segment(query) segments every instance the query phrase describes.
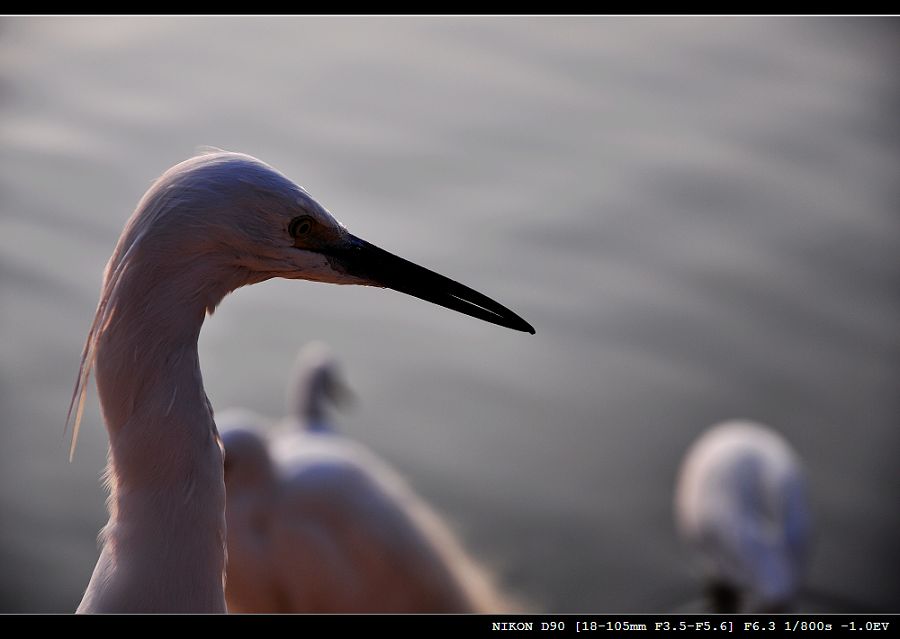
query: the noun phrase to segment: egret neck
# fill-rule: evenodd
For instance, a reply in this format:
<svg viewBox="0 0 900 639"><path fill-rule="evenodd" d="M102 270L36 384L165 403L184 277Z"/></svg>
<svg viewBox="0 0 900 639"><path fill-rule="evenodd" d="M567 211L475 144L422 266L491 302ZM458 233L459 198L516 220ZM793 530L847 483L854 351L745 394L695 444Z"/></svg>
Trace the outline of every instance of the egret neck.
<svg viewBox="0 0 900 639"><path fill-rule="evenodd" d="M105 292L109 295L105 320L98 329L95 351L95 368L99 397L110 440L108 470L110 520L102 533L103 549L87 593L78 611L127 611L138 601L142 611L177 612L224 612L225 537L223 455L211 408L203 387L198 355L198 337L205 315L231 290L247 282L232 268L228 278L225 270L209 260L160 260L144 255L153 251L152 240L147 240L149 246L132 246L126 268L117 270L115 254L106 273Z"/></svg>

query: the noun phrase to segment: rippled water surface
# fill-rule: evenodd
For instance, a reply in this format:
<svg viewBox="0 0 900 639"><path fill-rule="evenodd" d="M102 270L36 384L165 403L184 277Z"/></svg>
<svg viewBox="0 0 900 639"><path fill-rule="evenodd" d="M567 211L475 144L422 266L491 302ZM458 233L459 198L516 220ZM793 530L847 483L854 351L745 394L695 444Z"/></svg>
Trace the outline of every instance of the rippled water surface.
<svg viewBox="0 0 900 639"><path fill-rule="evenodd" d="M283 384L298 346L315 337L333 345L361 401L339 419L341 428L392 461L451 522L472 552L492 567L504 585L546 611L671 611L698 594L697 575L674 533L670 502L679 456L704 428L721 419L746 416L780 428L805 458L812 486L818 534L810 571L812 609L900 610L900 431L900 249L897 20L567 18L4 18L0 24L0 569L0 611L70 611L76 606L97 557L95 535L106 518L100 481L107 441L93 394L74 463L68 464L62 427L82 345L98 295L101 272L128 215L152 179L205 144L260 156L303 185L356 234L487 293L519 312L538 329L535 337L504 330L389 291L270 281L229 296L203 329L200 346L206 389L216 409L242 405L276 417L282 410Z"/></svg>

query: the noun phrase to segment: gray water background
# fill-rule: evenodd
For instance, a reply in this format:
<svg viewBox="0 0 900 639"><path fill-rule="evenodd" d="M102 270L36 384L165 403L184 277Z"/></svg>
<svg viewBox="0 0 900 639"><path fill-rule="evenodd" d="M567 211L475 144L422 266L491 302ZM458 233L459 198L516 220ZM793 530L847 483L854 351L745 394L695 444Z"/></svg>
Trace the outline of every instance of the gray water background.
<svg viewBox="0 0 900 639"><path fill-rule="evenodd" d="M293 177L361 237L483 291L519 312L538 329L535 337L504 330L393 292L276 280L236 292L206 323L199 343L207 393L217 409L240 405L276 417L282 410L283 385L298 347L312 338L331 343L360 399L356 410L338 416L340 427L391 461L450 522L471 552L493 569L504 587L550 612L647 612L673 609L699 592L697 574L672 525L671 495L679 458L701 430L722 419L745 416L777 426L803 455L810 476L817 530L808 583L859 609L900 610L900 273L898 20L890 19L766 18L3 18L0 28L0 611L72 611L96 561L96 535L106 518L101 484L107 440L92 391L75 460L68 464L62 427L83 341L96 303L102 269L129 214L152 179L205 144L251 153Z"/></svg>

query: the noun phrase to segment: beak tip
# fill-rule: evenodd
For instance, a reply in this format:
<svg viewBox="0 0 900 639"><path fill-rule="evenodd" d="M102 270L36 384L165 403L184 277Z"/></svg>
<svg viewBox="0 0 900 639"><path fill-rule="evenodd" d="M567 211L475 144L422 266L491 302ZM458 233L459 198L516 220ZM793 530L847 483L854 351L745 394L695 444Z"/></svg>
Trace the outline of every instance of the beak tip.
<svg viewBox="0 0 900 639"><path fill-rule="evenodd" d="M536 332L533 326L522 318L520 316L516 315L514 319L514 324L507 324L508 327L512 328L521 332L525 332L534 335Z"/></svg>

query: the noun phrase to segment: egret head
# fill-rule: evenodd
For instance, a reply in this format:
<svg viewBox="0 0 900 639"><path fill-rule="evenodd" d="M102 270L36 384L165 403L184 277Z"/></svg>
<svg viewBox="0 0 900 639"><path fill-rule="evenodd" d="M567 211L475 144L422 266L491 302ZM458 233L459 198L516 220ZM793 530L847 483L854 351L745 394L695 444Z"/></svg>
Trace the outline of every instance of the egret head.
<svg viewBox="0 0 900 639"><path fill-rule="evenodd" d="M277 277L343 284L355 284L390 288L511 329L534 333L534 329L518 315L493 300L454 281L391 254L355 236L299 186L268 165L248 155L221 151L197 156L170 168L146 193L126 231L156 252L157 260L187 255L217 265L224 281L223 286L229 290L238 286Z"/></svg>

